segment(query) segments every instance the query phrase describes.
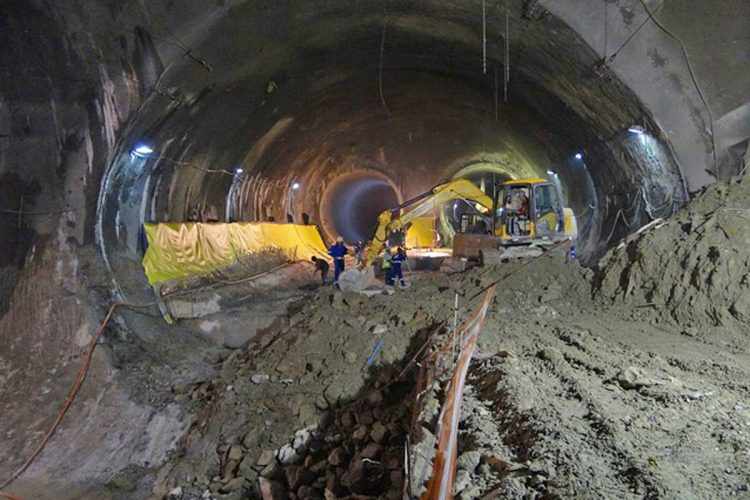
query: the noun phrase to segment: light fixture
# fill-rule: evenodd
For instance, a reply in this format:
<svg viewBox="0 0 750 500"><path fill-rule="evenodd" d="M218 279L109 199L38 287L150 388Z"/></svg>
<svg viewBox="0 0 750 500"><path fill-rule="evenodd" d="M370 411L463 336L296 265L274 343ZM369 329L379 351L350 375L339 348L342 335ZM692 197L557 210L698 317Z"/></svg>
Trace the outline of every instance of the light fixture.
<svg viewBox="0 0 750 500"><path fill-rule="evenodd" d="M547 170L547 174L550 175L556 175L555 172L551 171L552 170Z"/></svg>
<svg viewBox="0 0 750 500"><path fill-rule="evenodd" d="M300 184L298 182L294 182L291 187L292 187L293 190L298 190L300 188Z"/></svg>
<svg viewBox="0 0 750 500"><path fill-rule="evenodd" d="M241 168L237 168L236 170L235 168L235 174L242 174L244 171L245 170Z"/></svg>
<svg viewBox="0 0 750 500"><path fill-rule="evenodd" d="M132 150L132 155L144 158L153 153L155 151L147 145L143 144L139 144Z"/></svg>
<svg viewBox="0 0 750 500"><path fill-rule="evenodd" d="M575 154L575 159L578 160L582 160L583 156L583 154L579 152Z"/></svg>
<svg viewBox="0 0 750 500"><path fill-rule="evenodd" d="M628 128L629 133L633 133L638 135L642 135L646 133L646 131L644 127L637 125L635 125Z"/></svg>

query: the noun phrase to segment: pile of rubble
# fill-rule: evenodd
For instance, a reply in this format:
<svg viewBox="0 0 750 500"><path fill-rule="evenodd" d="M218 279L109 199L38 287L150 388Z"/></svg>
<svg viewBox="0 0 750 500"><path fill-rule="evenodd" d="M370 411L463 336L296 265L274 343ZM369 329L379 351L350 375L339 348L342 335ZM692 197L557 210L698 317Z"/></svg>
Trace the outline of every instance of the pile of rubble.
<svg viewBox="0 0 750 500"><path fill-rule="evenodd" d="M208 499L231 500L260 497L260 483L275 492L275 498L321 498L326 495L362 495L376 498L401 495L405 436L409 418L413 372L391 384L395 373L400 373L410 354L422 346L426 338L452 317L449 305L454 294L444 275L425 281L424 286L392 295L370 297L322 289L310 293L307 299L291 308L282 327L259 336L245 348L232 351L216 365L216 377L176 384L175 396L195 417L163 482L164 496L178 490L182 500Z"/></svg>
<svg viewBox="0 0 750 500"><path fill-rule="evenodd" d="M597 296L609 303L624 302L665 312L663 318L682 325L688 333L694 335L708 327L743 325L750 325L750 224L750 181L744 180L738 183L712 185L670 220L654 224L647 229L630 237L617 248L609 252L599 264L600 269L595 283Z"/></svg>
<svg viewBox="0 0 750 500"><path fill-rule="evenodd" d="M264 486L273 492L273 498L287 498L305 500L324 498L340 498L355 495L359 498L401 498L404 485L404 451L410 416L410 405L405 403L413 385L408 382L389 383L394 379L385 372L377 379L374 389L352 403L335 410L311 433L306 443L298 436L299 442L283 447L276 454L281 465L268 475Z"/></svg>

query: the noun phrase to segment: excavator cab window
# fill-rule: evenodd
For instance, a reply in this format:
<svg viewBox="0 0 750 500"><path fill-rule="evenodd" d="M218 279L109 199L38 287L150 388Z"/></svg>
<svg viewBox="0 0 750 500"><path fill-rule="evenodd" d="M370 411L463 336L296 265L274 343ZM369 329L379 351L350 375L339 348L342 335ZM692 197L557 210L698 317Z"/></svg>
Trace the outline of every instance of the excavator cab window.
<svg viewBox="0 0 750 500"><path fill-rule="evenodd" d="M562 230L562 225L563 219L561 210L561 206L556 187L551 184L543 184L535 187L534 192L534 218L536 226L536 232L539 237L551 237L558 233Z"/></svg>
<svg viewBox="0 0 750 500"><path fill-rule="evenodd" d="M530 198L531 190L529 185L520 185L518 186L506 186L501 192L502 198L498 200L498 204L500 215L500 222L505 228L505 233L511 237L528 236L531 230L530 209Z"/></svg>

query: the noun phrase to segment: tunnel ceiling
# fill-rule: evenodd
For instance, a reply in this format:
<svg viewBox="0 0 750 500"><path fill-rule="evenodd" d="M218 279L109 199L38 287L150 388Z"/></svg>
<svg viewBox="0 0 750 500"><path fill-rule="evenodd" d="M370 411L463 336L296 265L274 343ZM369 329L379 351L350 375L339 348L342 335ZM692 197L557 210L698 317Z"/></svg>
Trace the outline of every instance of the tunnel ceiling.
<svg viewBox="0 0 750 500"><path fill-rule="evenodd" d="M665 135L631 91L609 69L597 67L598 55L570 27L532 1L487 2L484 22L481 1L378 2L361 0L316 2L223 2L208 7L202 3L151 2L139 10L120 3L105 3L90 10L88 22L120 22L138 25L131 35L115 36L96 57L113 60L120 49L133 55L127 93L103 94L106 140L113 149L99 202L98 234L111 269L128 273L137 269L142 244L139 226L145 221L220 220L286 220L288 213L298 222L305 213L317 224L327 189L338 176L367 169L383 174L406 199L448 178L472 162L485 161L499 166L511 176L544 175L550 167L559 173L573 209L587 217L586 238L593 248L599 247L622 209L632 222L646 215L641 206L674 208L685 200L684 186ZM638 123L649 132L649 144L631 142L626 129ZM137 144L148 144L155 153L142 157L131 155ZM117 136L111 122L124 121L130 108L128 123ZM509 73L508 102L504 98L504 74ZM585 162L570 161L576 151L584 154ZM486 74L483 56L483 29L486 33ZM289 191L295 181L303 186L297 194ZM509 31L506 56L506 12ZM618 234L628 230L614 223ZM147 96L139 105L136 95Z"/></svg>

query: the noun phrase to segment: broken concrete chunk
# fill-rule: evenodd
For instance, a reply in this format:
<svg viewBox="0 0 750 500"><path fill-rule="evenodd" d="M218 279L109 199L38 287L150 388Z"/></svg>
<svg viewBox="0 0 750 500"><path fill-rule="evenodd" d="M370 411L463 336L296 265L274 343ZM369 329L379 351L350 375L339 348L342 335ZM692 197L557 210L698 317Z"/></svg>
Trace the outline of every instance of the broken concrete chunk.
<svg viewBox="0 0 750 500"><path fill-rule="evenodd" d="M270 379L269 375L260 373L252 376L251 379L252 383L260 385L261 384L267 383Z"/></svg>
<svg viewBox="0 0 750 500"><path fill-rule="evenodd" d="M245 479L241 477L237 477L228 482L227 484L221 487L219 491L223 493L227 493L240 490L244 487L246 483Z"/></svg>
<svg viewBox="0 0 750 500"><path fill-rule="evenodd" d="M302 429L296 432L294 438L293 443L293 447L295 451L300 452L305 450L312 436L312 429L306 428L307 429Z"/></svg>
<svg viewBox="0 0 750 500"><path fill-rule="evenodd" d="M458 457L457 462L457 468L460 470L465 470L469 472L469 473L473 473L478 466L479 465L482 454L480 451L468 451L463 453Z"/></svg>
<svg viewBox="0 0 750 500"><path fill-rule="evenodd" d="M338 447L333 450L329 454L327 459L329 464L334 466L338 466L342 465L348 461L348 454L342 447Z"/></svg>
<svg viewBox="0 0 750 500"><path fill-rule="evenodd" d="M292 490L297 490L300 486L309 484L314 478L313 474L302 466L293 465L286 468L285 472L286 474L287 483Z"/></svg>
<svg viewBox="0 0 750 500"><path fill-rule="evenodd" d="M378 459L381 455L383 451L383 447L376 443L369 443L360 453L361 457L367 459L374 460Z"/></svg>
<svg viewBox="0 0 750 500"><path fill-rule="evenodd" d="M292 445L288 444L278 450L277 454L277 458L279 462L285 465L294 463L298 461L300 457L295 450Z"/></svg>
<svg viewBox="0 0 750 500"><path fill-rule="evenodd" d="M368 427L364 425L360 425L354 432L351 437L356 441L364 441L367 437L369 433Z"/></svg>
<svg viewBox="0 0 750 500"><path fill-rule="evenodd" d="M167 496L168 500L178 500L182 498L183 494L183 492L182 487L176 487L169 492Z"/></svg>
<svg viewBox="0 0 750 500"><path fill-rule="evenodd" d="M380 335L385 333L388 331L388 327L384 324L376 324L373 328L372 333L376 335Z"/></svg>
<svg viewBox="0 0 750 500"><path fill-rule="evenodd" d="M223 470L223 474L222 481L226 482L226 481L230 480L235 477L235 472L238 468L239 462L238 460L229 460L225 465Z"/></svg>
<svg viewBox="0 0 750 500"><path fill-rule="evenodd" d="M232 461L230 460L238 461L242 459L243 453L241 446L237 445L233 445L229 450L228 456L228 460Z"/></svg>
<svg viewBox="0 0 750 500"><path fill-rule="evenodd" d="M284 500L288 498L287 492L284 486L279 482L269 480L265 478L260 478L259 484L263 500Z"/></svg>
<svg viewBox="0 0 750 500"><path fill-rule="evenodd" d="M367 401L371 406L376 407L377 407L383 403L383 396L381 392L379 391L374 391L370 393L369 393L367 397Z"/></svg>
<svg viewBox="0 0 750 500"><path fill-rule="evenodd" d="M270 450L264 450L258 458L255 464L260 467L264 467L270 464L274 461L275 456L274 451Z"/></svg>
<svg viewBox="0 0 750 500"><path fill-rule="evenodd" d="M648 376L643 369L631 366L617 373L616 379L624 389L635 389L655 385L659 383L658 381Z"/></svg>
<svg viewBox="0 0 750 500"><path fill-rule="evenodd" d="M259 475L253 467L253 459L250 455L246 455L240 463L238 468L237 475L245 478L251 481L255 481Z"/></svg>
<svg viewBox="0 0 750 500"><path fill-rule="evenodd" d="M371 439L376 443L382 443L386 438L388 433L388 429L383 425L379 422L375 422L372 427L370 434Z"/></svg>

